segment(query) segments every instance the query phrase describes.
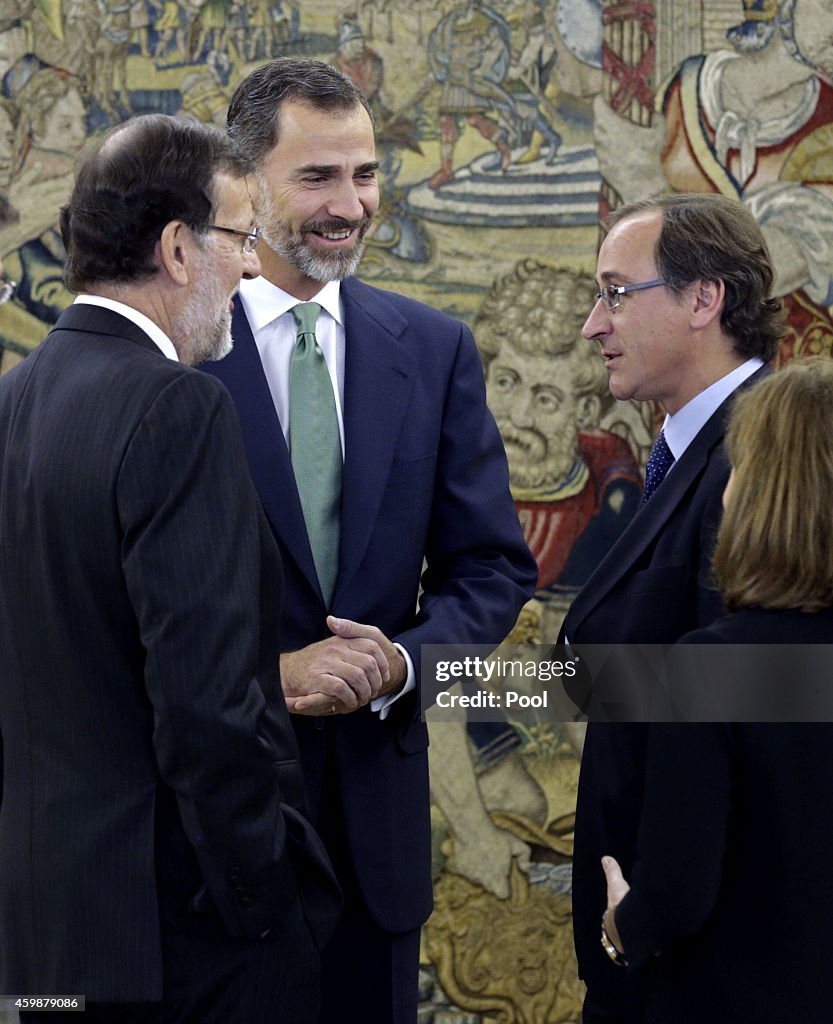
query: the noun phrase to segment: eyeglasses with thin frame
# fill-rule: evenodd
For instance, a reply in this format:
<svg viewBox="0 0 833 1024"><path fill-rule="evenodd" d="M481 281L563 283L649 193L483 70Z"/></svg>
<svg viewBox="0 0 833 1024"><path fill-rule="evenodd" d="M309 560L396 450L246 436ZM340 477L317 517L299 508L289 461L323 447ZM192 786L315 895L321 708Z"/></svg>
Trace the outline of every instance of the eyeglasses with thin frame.
<svg viewBox="0 0 833 1024"><path fill-rule="evenodd" d="M622 296L632 292L654 288L666 284L665 279L655 279L647 282L620 286L608 285L604 286L595 296L596 303L600 298L608 310L616 310L620 305L620 300Z"/></svg>
<svg viewBox="0 0 833 1024"><path fill-rule="evenodd" d="M18 287L17 283L8 279L4 275L0 279L0 304L6 303L8 301L13 297Z"/></svg>
<svg viewBox="0 0 833 1024"><path fill-rule="evenodd" d="M205 226L209 229L239 236L243 238L242 249L244 253L250 254L254 252L262 236L262 228L258 226L253 231L249 232L224 226L213 224L209 224Z"/></svg>

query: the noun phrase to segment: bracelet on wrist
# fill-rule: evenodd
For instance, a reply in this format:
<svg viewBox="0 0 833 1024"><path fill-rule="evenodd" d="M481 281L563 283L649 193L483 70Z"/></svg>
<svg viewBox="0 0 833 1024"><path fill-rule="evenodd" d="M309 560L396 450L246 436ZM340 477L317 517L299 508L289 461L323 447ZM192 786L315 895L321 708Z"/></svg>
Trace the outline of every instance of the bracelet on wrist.
<svg viewBox="0 0 833 1024"><path fill-rule="evenodd" d="M601 925L601 945L607 955L616 966L624 967L628 967L628 961L622 952L615 946L608 933L605 920L607 911L602 914Z"/></svg>

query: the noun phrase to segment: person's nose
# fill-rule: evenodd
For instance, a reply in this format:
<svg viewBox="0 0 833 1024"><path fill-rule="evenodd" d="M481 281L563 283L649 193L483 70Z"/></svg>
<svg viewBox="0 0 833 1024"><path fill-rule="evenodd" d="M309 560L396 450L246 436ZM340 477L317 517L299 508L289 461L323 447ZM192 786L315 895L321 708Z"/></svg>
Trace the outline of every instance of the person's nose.
<svg viewBox="0 0 833 1024"><path fill-rule="evenodd" d="M327 202L327 211L330 216L352 222L361 220L365 215L365 208L362 203L356 183L349 177L334 184L333 190Z"/></svg>
<svg viewBox="0 0 833 1024"><path fill-rule="evenodd" d="M613 330L611 315L600 296L596 301L581 330L582 337L588 340L601 340Z"/></svg>

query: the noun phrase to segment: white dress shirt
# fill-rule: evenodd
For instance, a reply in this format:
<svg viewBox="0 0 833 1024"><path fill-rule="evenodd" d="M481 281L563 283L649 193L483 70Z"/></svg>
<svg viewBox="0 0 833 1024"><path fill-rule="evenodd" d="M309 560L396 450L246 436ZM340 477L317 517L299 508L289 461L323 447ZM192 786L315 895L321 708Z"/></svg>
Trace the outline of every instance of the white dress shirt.
<svg viewBox="0 0 833 1024"><path fill-rule="evenodd" d="M289 442L289 373L291 357L297 340L297 326L291 311L300 301L262 277L240 281L239 295L251 327L285 439ZM316 338L325 360L333 388L343 457L344 451L343 402L344 388L345 332L340 296L340 281L326 283L313 300L322 306L316 327Z"/></svg>
<svg viewBox="0 0 833 1024"><path fill-rule="evenodd" d="M172 342L157 324L145 315L134 308L121 302L106 297L83 293L76 297L73 304L88 304L108 309L121 315L135 324L153 341L166 357L174 361L179 361L177 352Z"/></svg>
<svg viewBox="0 0 833 1024"><path fill-rule="evenodd" d="M759 357L752 357L698 394L672 416L667 414L663 427L666 441L675 459L668 472L673 472L674 466L705 424L722 403L748 378L765 364Z"/></svg>
<svg viewBox="0 0 833 1024"><path fill-rule="evenodd" d="M241 280L238 293L253 333L273 401L284 436L289 445L289 381L290 363L297 337L297 326L291 311L300 301L262 276L252 279ZM346 336L339 281L325 283L311 300L320 304L322 308L316 327L316 338L323 354L332 383L343 455L345 451L343 411ZM379 712L382 719L386 717L389 708L397 699L415 688L415 670L409 654L401 645L395 644L406 661L407 675L405 683L400 692L371 700L371 710Z"/></svg>

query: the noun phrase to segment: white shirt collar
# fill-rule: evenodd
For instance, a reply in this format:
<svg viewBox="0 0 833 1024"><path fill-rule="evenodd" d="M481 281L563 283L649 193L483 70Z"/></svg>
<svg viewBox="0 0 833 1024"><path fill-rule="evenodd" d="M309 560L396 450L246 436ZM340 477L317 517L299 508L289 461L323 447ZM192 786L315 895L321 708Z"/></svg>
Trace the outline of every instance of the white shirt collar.
<svg viewBox="0 0 833 1024"><path fill-rule="evenodd" d="M672 416L667 415L663 427L665 438L674 457L678 460L719 406L749 377L765 364L759 357L753 357L743 363L698 394Z"/></svg>
<svg viewBox="0 0 833 1024"><path fill-rule="evenodd" d="M156 345L166 357L174 361L179 361L177 352L170 339L155 322L139 311L125 303L102 296L84 293L77 296L73 304L86 304L103 307L121 315L139 327Z"/></svg>
<svg viewBox="0 0 833 1024"><path fill-rule="evenodd" d="M256 278L240 280L239 294L250 325L255 333L282 315L290 311L300 300L272 283L262 276ZM309 301L316 301L342 327L344 322L340 297L340 280L325 283L319 292Z"/></svg>

